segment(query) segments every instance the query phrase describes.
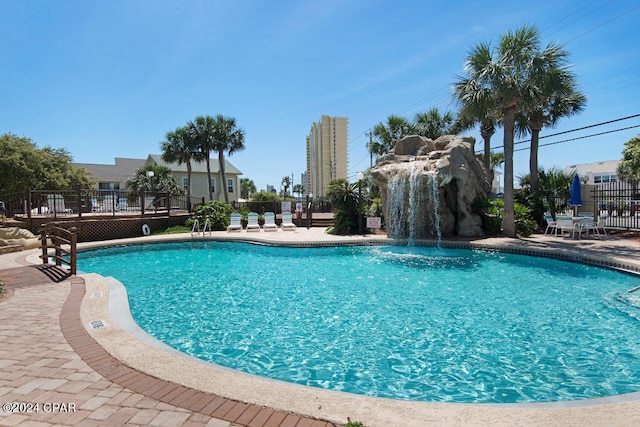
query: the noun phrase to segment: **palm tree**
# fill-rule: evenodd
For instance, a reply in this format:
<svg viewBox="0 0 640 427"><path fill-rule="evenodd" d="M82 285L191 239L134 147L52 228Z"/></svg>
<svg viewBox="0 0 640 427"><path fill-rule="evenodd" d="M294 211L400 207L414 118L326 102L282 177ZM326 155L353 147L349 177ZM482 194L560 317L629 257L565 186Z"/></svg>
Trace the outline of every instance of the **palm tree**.
<svg viewBox="0 0 640 427"><path fill-rule="evenodd" d="M240 179L241 191L241 197L245 199L249 199L253 193L257 191L255 184L251 179L247 178L242 178Z"/></svg>
<svg viewBox="0 0 640 427"><path fill-rule="evenodd" d="M454 117L451 112L447 111L443 114L441 114L438 108L434 107L429 110L425 113L417 113L414 120L414 125L418 135L434 140L446 134L452 133L451 130L454 123Z"/></svg>
<svg viewBox="0 0 640 427"><path fill-rule="evenodd" d="M468 130L479 124L480 133L483 140L483 162L487 171L492 172L491 161L491 139L500 123L500 112L495 108L495 104L487 91L479 94L478 98L470 101L462 106L458 113L458 117L452 127L458 133ZM457 99L462 99L464 93L458 91L470 90L465 86L454 85L454 93ZM472 86L474 82L468 82Z"/></svg>
<svg viewBox="0 0 640 427"><path fill-rule="evenodd" d="M136 170L134 176L126 181L125 185L131 193L137 196L140 195L140 191L150 192L153 191L161 193L168 193L176 195L184 194L184 189L176 182L171 169L165 166L148 164ZM148 171L153 171L153 177L149 177Z"/></svg>
<svg viewBox="0 0 640 427"><path fill-rule="evenodd" d="M293 187L292 193L298 194L298 197L302 197L302 195L305 191L304 185L300 184L295 184Z"/></svg>
<svg viewBox="0 0 640 427"><path fill-rule="evenodd" d="M189 133L197 148L201 156L206 162L208 184L209 200L213 200L213 191L211 183L211 178L210 159L211 151L215 151L214 134L216 123L212 116L198 116L192 121L188 122L187 127Z"/></svg>
<svg viewBox="0 0 640 427"><path fill-rule="evenodd" d="M416 130L412 123L405 118L391 114L387 119L387 123L380 122L373 128L373 135L377 140L370 144L369 150L374 154L382 155L392 150L396 142L403 137L415 133Z"/></svg>
<svg viewBox="0 0 640 427"><path fill-rule="evenodd" d="M539 31L534 26L524 26L516 31L509 31L501 37L495 50L488 43L482 43L472 48L465 63L466 77L461 77L456 84L456 95L462 104L484 104L491 101L497 106L501 114L504 132L503 142L505 159L504 170L504 207L503 232L509 237L516 237L514 206L514 185L513 162L515 122L516 113L530 89L529 77L535 56L539 54Z"/></svg>
<svg viewBox="0 0 640 427"><path fill-rule="evenodd" d="M197 149L196 143L187 127L180 127L172 131L167 132L165 136L166 140L161 143L162 151L162 159L168 163L186 164L187 170L187 194L190 204L192 168L191 161L201 161L202 156Z"/></svg>
<svg viewBox="0 0 640 427"><path fill-rule="evenodd" d="M236 152L244 149L244 141L245 135L243 130L237 127L235 118L229 117L225 117L219 114L214 118L213 149L218 152L218 156L220 168L220 173L223 186L225 202L228 203L228 187L226 184L225 161L224 155L225 151L230 155Z"/></svg>
<svg viewBox="0 0 640 427"><path fill-rule="evenodd" d="M288 176L286 176L282 178L281 185L282 185L284 189L283 192L283 196L286 201L286 196L289 188L291 185L291 178Z"/></svg>
<svg viewBox="0 0 640 427"><path fill-rule="evenodd" d="M536 56L529 79L531 80L531 90L527 92L523 110L517 116L517 130L519 134L531 133L530 160L530 178L531 192L535 198L538 191L538 161L539 133L544 126L554 127L559 119L577 114L583 110L586 104L586 96L578 91L575 75L566 68L569 54L558 45L550 44L541 54Z"/></svg>

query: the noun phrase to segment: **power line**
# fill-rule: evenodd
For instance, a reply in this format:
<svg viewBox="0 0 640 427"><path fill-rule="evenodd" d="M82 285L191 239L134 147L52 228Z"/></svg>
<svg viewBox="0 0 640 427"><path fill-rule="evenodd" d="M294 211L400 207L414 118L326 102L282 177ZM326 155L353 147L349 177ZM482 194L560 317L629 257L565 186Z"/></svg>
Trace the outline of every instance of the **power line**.
<svg viewBox="0 0 640 427"><path fill-rule="evenodd" d="M547 135L541 136L538 139L542 139L582 130L596 127L617 122L626 120L638 117L640 117L640 114L635 114L630 116L625 117L611 120L599 123L578 128ZM519 141L513 144L516 145L532 141L530 139ZM504 145L496 146L491 148L495 149L504 148ZM633 126L630 128L637 127L638 126ZM626 128L620 130L626 130Z"/></svg>
<svg viewBox="0 0 640 427"><path fill-rule="evenodd" d="M617 132L631 129L640 127L640 123L639 125L630 126L625 128L622 128L614 130L606 131L594 134L563 140L544 144L540 144L539 147L541 147L563 143L588 138ZM513 151L515 152L518 151L522 151L530 149L530 147L525 147Z"/></svg>

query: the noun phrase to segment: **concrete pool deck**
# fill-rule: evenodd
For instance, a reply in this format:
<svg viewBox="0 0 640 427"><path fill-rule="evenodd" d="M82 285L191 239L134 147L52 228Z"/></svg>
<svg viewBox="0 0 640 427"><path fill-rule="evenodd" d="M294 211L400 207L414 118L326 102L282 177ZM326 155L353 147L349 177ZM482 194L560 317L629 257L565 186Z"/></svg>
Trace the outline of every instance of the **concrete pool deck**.
<svg viewBox="0 0 640 427"><path fill-rule="evenodd" d="M6 283L7 295L0 300L0 403L41 404L38 412L19 411L15 413L0 411L0 425L208 425L216 427L245 426L325 426L345 424L348 418L365 422L366 426L469 425L640 425L640 392L608 398L545 404L456 404L395 401L334 392L263 379L207 364L166 349L137 329L128 317L128 308L121 305L122 289L116 281L93 274L64 278L55 270L37 266L39 250L0 254L0 279ZM640 271L640 241L618 238L573 240L538 235L525 239L499 238L448 242L447 245L506 249L523 253L555 254L568 259L596 262L619 268ZM330 236L319 228L299 228L293 232L215 232L205 238L232 240L250 240L267 244L337 244L391 242L382 236ZM191 235L171 235L82 244L79 248L191 239Z"/></svg>

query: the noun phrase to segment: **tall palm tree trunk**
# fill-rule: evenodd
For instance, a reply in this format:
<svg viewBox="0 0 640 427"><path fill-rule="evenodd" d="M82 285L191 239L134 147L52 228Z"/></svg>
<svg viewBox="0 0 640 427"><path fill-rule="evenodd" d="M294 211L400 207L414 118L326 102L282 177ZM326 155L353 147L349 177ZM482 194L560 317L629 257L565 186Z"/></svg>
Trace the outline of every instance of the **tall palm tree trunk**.
<svg viewBox="0 0 640 427"><path fill-rule="evenodd" d="M207 175L208 181L209 201L213 201L213 191L211 183L211 171L210 166L209 151L208 153L207 151L206 156Z"/></svg>
<svg viewBox="0 0 640 427"><path fill-rule="evenodd" d="M516 237L514 203L514 183L513 162L514 142L515 114L516 106L512 105L503 109L504 119L503 118L504 134L504 152L505 156L504 169L504 206L503 229L504 234L508 237Z"/></svg>
<svg viewBox="0 0 640 427"><path fill-rule="evenodd" d="M220 173L222 181L222 185L224 194L225 203L229 203L228 190L226 182L226 175L225 166L224 153L223 149L218 152L219 165L220 169Z"/></svg>
<svg viewBox="0 0 640 427"><path fill-rule="evenodd" d="M539 188L539 179L538 172L539 168L538 161L539 137L540 129L531 128L530 164L530 184L531 192L534 197L538 194Z"/></svg>

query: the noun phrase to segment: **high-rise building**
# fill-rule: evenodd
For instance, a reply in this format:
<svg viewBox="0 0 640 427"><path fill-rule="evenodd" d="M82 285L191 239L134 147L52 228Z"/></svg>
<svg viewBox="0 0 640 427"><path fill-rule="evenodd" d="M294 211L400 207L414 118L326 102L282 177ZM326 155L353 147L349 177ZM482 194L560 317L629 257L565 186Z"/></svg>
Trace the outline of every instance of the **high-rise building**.
<svg viewBox="0 0 640 427"><path fill-rule="evenodd" d="M347 165L348 117L332 117L324 114L319 121L313 123L309 134L306 139L307 164L306 177L306 190L316 198L323 197L327 195L329 183L333 180L341 178L347 179Z"/></svg>

